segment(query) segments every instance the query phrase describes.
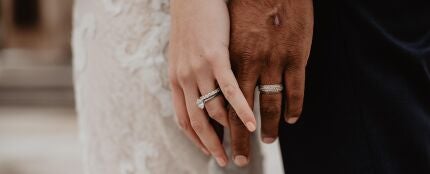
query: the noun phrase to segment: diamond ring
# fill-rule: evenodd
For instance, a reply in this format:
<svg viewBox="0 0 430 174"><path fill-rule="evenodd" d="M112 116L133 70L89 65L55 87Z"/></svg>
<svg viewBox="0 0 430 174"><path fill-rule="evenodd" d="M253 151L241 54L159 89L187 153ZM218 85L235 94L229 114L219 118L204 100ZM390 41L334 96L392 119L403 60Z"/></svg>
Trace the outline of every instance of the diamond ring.
<svg viewBox="0 0 430 174"><path fill-rule="evenodd" d="M272 85L260 85L258 86L258 90L262 93L268 94L272 94L281 93L283 89L283 85L279 84L274 84Z"/></svg>
<svg viewBox="0 0 430 174"><path fill-rule="evenodd" d="M209 101L217 96L221 94L221 89L219 88L216 89L202 96L198 99L197 99L196 103L197 105L200 109L204 109L205 105L205 103Z"/></svg>

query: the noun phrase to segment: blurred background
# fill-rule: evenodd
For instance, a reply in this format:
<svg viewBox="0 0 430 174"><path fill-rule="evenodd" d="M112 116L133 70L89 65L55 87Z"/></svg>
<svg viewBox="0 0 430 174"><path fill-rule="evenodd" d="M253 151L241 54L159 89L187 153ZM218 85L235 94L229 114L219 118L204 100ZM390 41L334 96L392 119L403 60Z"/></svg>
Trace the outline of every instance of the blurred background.
<svg viewBox="0 0 430 174"><path fill-rule="evenodd" d="M71 62L71 50L70 45L72 12L73 0L0 0L0 174L77 174L82 173L81 168L80 155L78 143L76 119L74 109Z"/></svg>

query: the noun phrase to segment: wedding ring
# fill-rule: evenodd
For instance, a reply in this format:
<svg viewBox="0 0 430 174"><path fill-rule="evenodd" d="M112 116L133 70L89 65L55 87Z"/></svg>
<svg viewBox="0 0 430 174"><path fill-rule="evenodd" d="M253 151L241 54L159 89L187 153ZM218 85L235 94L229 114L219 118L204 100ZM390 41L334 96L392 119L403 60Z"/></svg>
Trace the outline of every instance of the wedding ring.
<svg viewBox="0 0 430 174"><path fill-rule="evenodd" d="M197 99L196 103L198 107L198 108L203 109L204 109L205 105L205 103L209 101L217 96L221 94L221 89L219 88L216 89L202 96L198 99Z"/></svg>
<svg viewBox="0 0 430 174"><path fill-rule="evenodd" d="M275 84L271 85L260 85L259 84L258 89L261 93L270 94L281 93L283 89L283 85L279 84Z"/></svg>

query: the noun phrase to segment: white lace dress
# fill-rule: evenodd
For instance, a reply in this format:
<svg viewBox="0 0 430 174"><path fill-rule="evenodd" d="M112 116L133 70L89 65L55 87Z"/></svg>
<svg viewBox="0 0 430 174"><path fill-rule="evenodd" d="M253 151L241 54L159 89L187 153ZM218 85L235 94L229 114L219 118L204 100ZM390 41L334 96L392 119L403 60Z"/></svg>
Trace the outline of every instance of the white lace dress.
<svg viewBox="0 0 430 174"><path fill-rule="evenodd" d="M213 159L205 156L190 143L176 125L167 79L167 61L165 55L169 31L169 0L76 0L74 14L73 53L76 102L80 123L80 132L84 158L84 171L88 174L168 174L243 173L262 173L261 157L258 145L254 142L252 164L245 168L239 169L230 163L226 169L221 169L217 167Z"/></svg>

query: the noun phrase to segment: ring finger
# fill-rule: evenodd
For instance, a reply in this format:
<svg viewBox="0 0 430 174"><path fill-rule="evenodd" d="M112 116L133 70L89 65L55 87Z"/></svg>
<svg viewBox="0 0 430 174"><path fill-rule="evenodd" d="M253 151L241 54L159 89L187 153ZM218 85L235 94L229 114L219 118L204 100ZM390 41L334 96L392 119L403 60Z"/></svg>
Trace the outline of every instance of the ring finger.
<svg viewBox="0 0 430 174"><path fill-rule="evenodd" d="M227 163L227 158L225 152L221 143L215 131L209 122L205 112L196 106L196 101L199 97L199 92L196 85L189 85L184 87L185 92L186 104L187 110L190 118L190 122L191 126L194 130L199 138L209 151L214 157L220 166L225 166Z"/></svg>
<svg viewBox="0 0 430 174"><path fill-rule="evenodd" d="M204 108L209 116L210 117L225 127L228 127L227 114L224 97L221 95L219 95L214 98L204 103ZM198 84L200 93L203 95L207 94L217 89L217 86L215 80L208 80L211 78L201 78L203 79L198 79Z"/></svg>
<svg viewBox="0 0 430 174"><path fill-rule="evenodd" d="M263 143L271 143L275 141L278 135L278 127L281 116L282 109L282 91L276 91L277 88L279 90L282 84L282 71L275 68L266 68L263 72L260 78L260 87L259 85L260 92L260 103L261 125L261 136ZM263 86L269 90L260 89Z"/></svg>

